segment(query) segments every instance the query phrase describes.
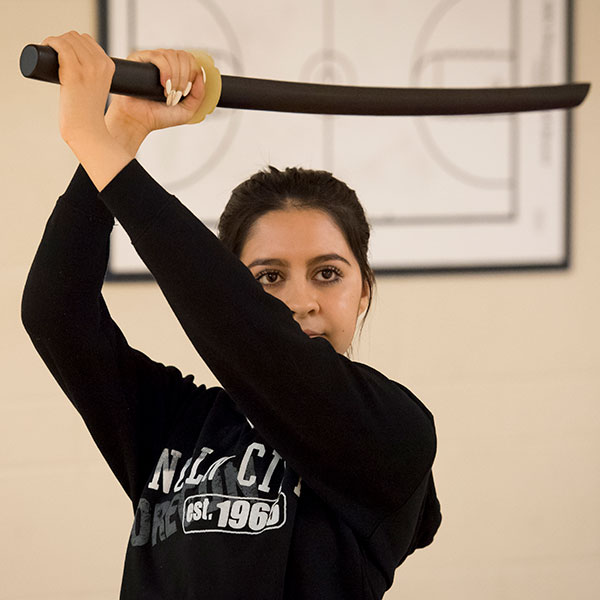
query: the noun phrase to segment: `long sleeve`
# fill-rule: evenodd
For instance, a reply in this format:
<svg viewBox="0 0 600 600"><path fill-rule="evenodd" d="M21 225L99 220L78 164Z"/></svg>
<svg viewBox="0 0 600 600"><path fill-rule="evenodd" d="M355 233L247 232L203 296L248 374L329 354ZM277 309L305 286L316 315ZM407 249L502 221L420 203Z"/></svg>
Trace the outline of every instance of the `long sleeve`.
<svg viewBox="0 0 600 600"><path fill-rule="evenodd" d="M248 270L185 206L159 186L134 159L104 189L99 197L127 231L137 251L153 275L193 345L234 401L267 440L319 495L342 512L349 522L362 524L360 533L368 536L379 523L413 500L415 491L426 488L437 444L432 416L410 391L370 368L339 355L325 339L306 337L284 304L264 291ZM366 524L364 518L365 510L372 516Z"/></svg>
<svg viewBox="0 0 600 600"><path fill-rule="evenodd" d="M199 391L190 377L184 378L178 370L155 362L129 346L121 331L111 318L101 293L108 257L109 236L115 220L97 196L97 190L80 166L65 193L58 201L50 217L29 273L22 298L22 321L35 347L56 380L83 418L93 438L126 492L135 504L142 487L160 452L161 438L179 404L198 395ZM167 411L167 397L171 406Z"/></svg>

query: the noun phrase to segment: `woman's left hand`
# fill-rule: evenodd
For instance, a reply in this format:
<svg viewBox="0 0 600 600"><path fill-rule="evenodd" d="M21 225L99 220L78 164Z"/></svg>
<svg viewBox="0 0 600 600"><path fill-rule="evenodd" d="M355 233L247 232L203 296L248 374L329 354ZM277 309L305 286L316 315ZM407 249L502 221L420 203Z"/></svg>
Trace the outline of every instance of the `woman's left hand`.
<svg viewBox="0 0 600 600"><path fill-rule="evenodd" d="M137 51L128 56L128 60L151 63L159 68L161 85L165 90L165 102L163 103L124 96L115 95L112 99L106 118L107 124L113 135L119 135L119 130L125 129L127 134L130 131L144 137L152 131L185 124L190 121L198 109L204 96L204 83L202 73L193 55L186 51L178 50L157 49L153 50Z"/></svg>

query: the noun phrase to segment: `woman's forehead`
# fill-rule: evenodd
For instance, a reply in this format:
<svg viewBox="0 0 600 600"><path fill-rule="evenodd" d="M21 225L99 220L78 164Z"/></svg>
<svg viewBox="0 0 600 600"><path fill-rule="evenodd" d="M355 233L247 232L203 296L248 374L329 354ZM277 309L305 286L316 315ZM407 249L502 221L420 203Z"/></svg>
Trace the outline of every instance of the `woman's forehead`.
<svg viewBox="0 0 600 600"><path fill-rule="evenodd" d="M284 210L271 211L259 217L250 229L242 251L242 257L253 261L260 257L285 259L289 256L303 256L312 258L323 255L336 254L348 259L351 252L343 233L333 219L324 211L312 208L306 209L289 208Z"/></svg>

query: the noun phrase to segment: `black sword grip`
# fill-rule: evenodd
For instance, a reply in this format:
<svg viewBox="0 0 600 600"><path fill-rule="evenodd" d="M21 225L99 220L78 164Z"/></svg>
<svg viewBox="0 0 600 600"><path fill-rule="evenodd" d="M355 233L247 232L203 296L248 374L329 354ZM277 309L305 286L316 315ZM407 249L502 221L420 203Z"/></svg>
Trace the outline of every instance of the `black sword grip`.
<svg viewBox="0 0 600 600"><path fill-rule="evenodd" d="M164 89L160 82L160 73L158 68L153 64L115 58L111 58L115 63L115 71L110 89L110 93L132 96L157 101L165 101ZM22 51L20 58L20 70L25 77L53 83L59 83L59 65L57 52L51 46L28 44Z"/></svg>

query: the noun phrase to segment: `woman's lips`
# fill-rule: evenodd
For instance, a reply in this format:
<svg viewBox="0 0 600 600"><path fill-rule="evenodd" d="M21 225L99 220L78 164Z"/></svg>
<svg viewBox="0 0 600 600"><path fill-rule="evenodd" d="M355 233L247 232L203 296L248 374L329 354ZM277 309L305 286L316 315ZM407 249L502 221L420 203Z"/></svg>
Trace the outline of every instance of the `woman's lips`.
<svg viewBox="0 0 600 600"><path fill-rule="evenodd" d="M303 329L303 332L310 337L314 337L323 336L323 334L311 330L305 329Z"/></svg>

